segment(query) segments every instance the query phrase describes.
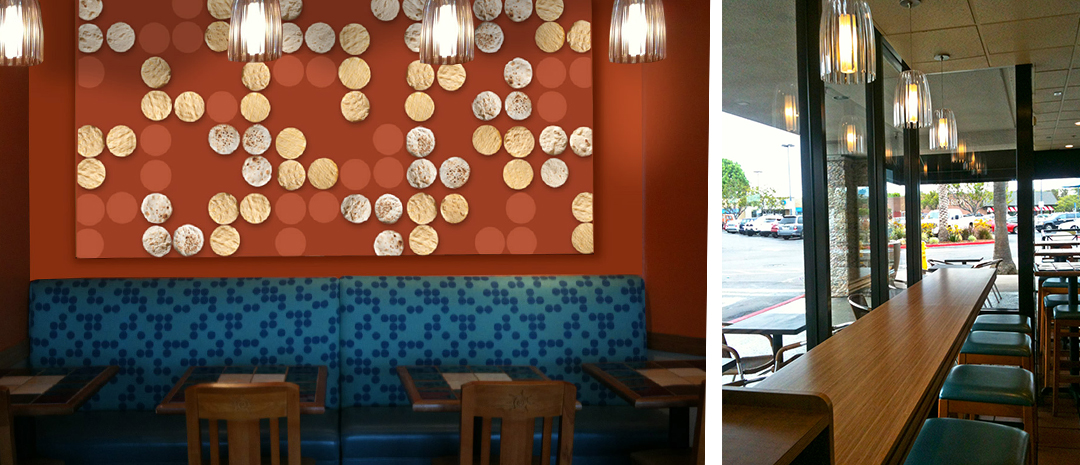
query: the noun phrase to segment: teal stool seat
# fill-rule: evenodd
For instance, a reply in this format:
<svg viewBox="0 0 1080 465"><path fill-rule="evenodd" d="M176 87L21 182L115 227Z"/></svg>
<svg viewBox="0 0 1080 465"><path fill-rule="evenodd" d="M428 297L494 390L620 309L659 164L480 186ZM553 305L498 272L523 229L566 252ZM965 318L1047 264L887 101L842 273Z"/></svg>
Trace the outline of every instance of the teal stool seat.
<svg viewBox="0 0 1080 465"><path fill-rule="evenodd" d="M1076 320L1080 319L1080 306L1077 311L1070 311L1067 305L1065 306L1059 306L1053 310L1053 315L1055 320Z"/></svg>
<svg viewBox="0 0 1080 465"><path fill-rule="evenodd" d="M1029 318L1021 315L1007 314L986 314L977 317L971 331L986 331L1009 332L1031 334L1032 330Z"/></svg>
<svg viewBox="0 0 1080 465"><path fill-rule="evenodd" d="M1068 294L1053 294L1045 297L1044 300L1044 307L1048 309L1053 309L1059 306L1066 305L1068 304Z"/></svg>
<svg viewBox="0 0 1080 465"><path fill-rule="evenodd" d="M908 465L952 465L956 464L975 465L1022 465L1026 463L1030 440L1029 434L1017 428L986 422L948 418L935 418L926 420L904 463Z"/></svg>
<svg viewBox="0 0 1080 465"><path fill-rule="evenodd" d="M1042 287L1059 288L1068 288L1068 283L1066 278L1056 277L1044 279L1041 284Z"/></svg>
<svg viewBox="0 0 1080 465"><path fill-rule="evenodd" d="M1027 334L1012 332L984 331L971 331L960 351L961 354L984 355L1014 357L1031 357L1031 339Z"/></svg>
<svg viewBox="0 0 1080 465"><path fill-rule="evenodd" d="M939 394L939 399L949 400L1023 406L1035 406L1035 384L1034 375L1029 371L1022 368L1007 366L977 365L958 365L951 369Z"/></svg>

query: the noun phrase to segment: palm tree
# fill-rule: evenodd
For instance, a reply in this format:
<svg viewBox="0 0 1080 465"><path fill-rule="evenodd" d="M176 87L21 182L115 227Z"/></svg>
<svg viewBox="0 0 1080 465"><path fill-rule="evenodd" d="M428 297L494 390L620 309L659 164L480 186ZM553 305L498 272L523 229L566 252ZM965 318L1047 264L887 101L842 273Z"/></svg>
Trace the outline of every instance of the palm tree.
<svg viewBox="0 0 1080 465"><path fill-rule="evenodd" d="M998 274L1017 274L1017 268L1013 259L1009 243L1006 217L1007 213L1008 196L1007 191L1007 183L1003 182L995 182L993 189L993 204L995 228L994 251L993 258L1002 260L997 267Z"/></svg>
<svg viewBox="0 0 1080 465"><path fill-rule="evenodd" d="M948 217L948 211L950 204L947 184L942 183L938 185L938 210L939 214L938 237L941 242L945 242L949 240Z"/></svg>

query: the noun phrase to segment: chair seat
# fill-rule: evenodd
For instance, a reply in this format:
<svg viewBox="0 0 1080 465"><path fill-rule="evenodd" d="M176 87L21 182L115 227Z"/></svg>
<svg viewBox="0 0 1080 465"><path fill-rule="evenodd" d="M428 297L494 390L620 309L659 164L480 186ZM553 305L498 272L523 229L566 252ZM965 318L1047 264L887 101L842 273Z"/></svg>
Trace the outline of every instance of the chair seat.
<svg viewBox="0 0 1080 465"><path fill-rule="evenodd" d="M1055 320L1076 320L1080 319L1080 308L1076 311L1072 311L1066 306L1060 306L1053 309L1053 316Z"/></svg>
<svg viewBox="0 0 1080 465"><path fill-rule="evenodd" d="M772 355L757 355L755 356L741 357L740 359L744 370L744 374L754 374L770 367L775 360ZM738 374L737 368L732 368L723 372L722 375L729 376Z"/></svg>
<svg viewBox="0 0 1080 465"><path fill-rule="evenodd" d="M957 464L974 465L1022 465L1026 463L1030 437L1026 432L1017 428L986 422L948 418L933 418L925 421L923 426L905 461L905 465L948 465Z"/></svg>
<svg viewBox="0 0 1080 465"><path fill-rule="evenodd" d="M45 416L35 418L38 455L65 461L69 465L94 464L187 464L187 444L184 415L159 415L153 412L113 411L86 411L64 416ZM340 459L338 426L339 410L327 408L326 413L319 415L301 415L301 448L303 456L315 459L319 465L339 464ZM264 454L269 454L268 425L263 421ZM223 425L220 429L220 438L225 439L226 429ZM203 444L204 451L210 450L207 437ZM282 442L282 451L287 446ZM285 428L280 429L284 436Z"/></svg>
<svg viewBox="0 0 1080 465"><path fill-rule="evenodd" d="M1068 294L1052 294L1044 298L1044 304L1045 308L1049 309L1053 309L1060 306L1068 304Z"/></svg>
<svg viewBox="0 0 1080 465"><path fill-rule="evenodd" d="M317 465L318 462L314 459L307 457L301 457L301 465ZM261 461L261 465L269 465L272 463L270 457L263 455ZM220 465L229 465L228 457L224 454L222 454ZM288 464L288 460L287 455L282 454L279 463L282 465ZM205 465L209 465L211 462L205 459L201 462Z"/></svg>
<svg viewBox="0 0 1080 465"><path fill-rule="evenodd" d="M972 331L969 335L961 349L960 354L1004 356L1013 357L1031 357L1031 338L1026 334L1014 332L982 331Z"/></svg>
<svg viewBox="0 0 1080 465"><path fill-rule="evenodd" d="M1050 288L1067 288L1068 284L1067 279L1059 277L1046 278L1041 284L1041 287Z"/></svg>
<svg viewBox="0 0 1080 465"><path fill-rule="evenodd" d="M1032 329L1029 318L1021 315L1011 314L986 314L977 317L971 331L986 331L1009 332L1032 334Z"/></svg>
<svg viewBox="0 0 1080 465"><path fill-rule="evenodd" d="M409 407L351 407L342 410L341 436L344 464L370 463L378 457L388 461L409 458L425 458L429 461L433 458L458 455L460 414L453 412L415 412ZM637 409L630 406L586 406L575 415L574 444L575 463L579 456L625 456L635 451L667 447L668 413L662 409ZM493 424L492 438L493 456L497 453L499 441L499 424ZM535 440L534 454L539 455L540 440ZM538 438L542 431L538 428L536 434Z"/></svg>
<svg viewBox="0 0 1080 465"><path fill-rule="evenodd" d="M959 365L952 368L945 381L939 395L939 399L1009 405L1030 406L1035 405L1035 387L1034 376L1030 371L1017 367L982 365Z"/></svg>

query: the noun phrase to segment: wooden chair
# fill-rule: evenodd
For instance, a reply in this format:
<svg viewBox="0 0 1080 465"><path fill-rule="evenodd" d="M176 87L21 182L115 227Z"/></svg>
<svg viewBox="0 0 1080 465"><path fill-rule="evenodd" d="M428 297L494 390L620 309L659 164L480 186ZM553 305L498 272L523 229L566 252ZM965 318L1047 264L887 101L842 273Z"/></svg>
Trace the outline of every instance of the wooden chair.
<svg viewBox="0 0 1080 465"><path fill-rule="evenodd" d="M302 460L300 448L300 425L299 390L297 384L281 383L236 384L204 384L194 386L186 390L186 411L189 465L203 465L200 420L209 420L210 464L255 465L263 463L282 465L282 457L280 451L280 418L286 418L287 428L287 465L315 464L314 460ZM266 459L261 459L260 434L260 423L261 419L269 419L270 429L270 456ZM227 461L220 460L219 427L218 421L226 420L229 456Z"/></svg>
<svg viewBox="0 0 1080 465"><path fill-rule="evenodd" d="M551 464L553 441L557 446L556 465L570 465L572 461L574 424L576 412L576 388L573 384L562 381L539 381L489 382L476 381L464 384L461 394L460 457L436 459L435 464L484 465L497 464L506 465ZM492 421L495 417L501 419L501 434L500 455L493 459L491 455L491 437ZM536 419L543 419L543 431L540 457L533 456ZM474 457L476 422L480 418L480 457ZM552 437L554 417L561 417L557 442Z"/></svg>
<svg viewBox="0 0 1080 465"><path fill-rule="evenodd" d="M6 386L0 386L0 465L65 465L62 461L39 459L27 461L25 460L16 462L15 435L14 419L11 407L10 392Z"/></svg>
<svg viewBox="0 0 1080 465"><path fill-rule="evenodd" d="M696 432L692 448L680 450L674 449L653 450L636 452L632 453L630 457L634 465L705 465L704 438L704 424L706 389L705 382L702 382L700 389L700 399L696 424Z"/></svg>
<svg viewBox="0 0 1080 465"><path fill-rule="evenodd" d="M734 358L736 362L735 368L722 372L722 376L732 376L732 383L728 384L734 386L741 386L751 382L761 381L762 378L747 380L745 375L751 375L763 372L773 367L775 355L771 354L767 355L741 356L736 350L728 345L722 331L722 351L723 355ZM767 335L758 335L767 338L771 347L772 338ZM732 323L722 322L722 326L728 326Z"/></svg>
<svg viewBox="0 0 1080 465"><path fill-rule="evenodd" d="M856 320L868 315L871 310L866 299L865 295L859 292L849 294L848 301ZM777 353L773 365L773 372L777 371L801 356L801 353L797 354L786 360L784 356L787 352L806 346L806 341L801 341L782 347ZM832 332L835 334L854 323L853 321L832 326Z"/></svg>

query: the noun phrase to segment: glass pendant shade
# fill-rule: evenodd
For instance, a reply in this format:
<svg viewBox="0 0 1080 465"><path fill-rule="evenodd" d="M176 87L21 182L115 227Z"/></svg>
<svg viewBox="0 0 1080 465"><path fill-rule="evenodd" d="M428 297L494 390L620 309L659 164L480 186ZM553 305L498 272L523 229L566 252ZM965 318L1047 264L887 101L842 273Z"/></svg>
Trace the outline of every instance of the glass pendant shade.
<svg viewBox="0 0 1080 465"><path fill-rule="evenodd" d="M0 65L7 66L30 66L39 64L43 62L43 48L44 36L40 6L37 0L0 0Z"/></svg>
<svg viewBox="0 0 1080 465"><path fill-rule="evenodd" d="M229 61L246 62L264 62L276 60L282 56L282 18L278 0L234 0L230 25L229 41L227 51Z"/></svg>
<svg viewBox="0 0 1080 465"><path fill-rule="evenodd" d="M792 83L783 87L775 92L773 106L773 126L794 133L798 133L798 110L797 91Z"/></svg>
<svg viewBox="0 0 1080 465"><path fill-rule="evenodd" d="M862 130L862 126L856 118L848 117L841 118L840 129L839 153L847 155L866 154L865 142L865 138Z"/></svg>
<svg viewBox="0 0 1080 465"><path fill-rule="evenodd" d="M956 122L954 113L948 109L939 109L934 111L933 124L930 129L930 149L935 150L956 150L958 147L958 143Z"/></svg>
<svg viewBox="0 0 1080 465"><path fill-rule="evenodd" d="M616 0L614 4L609 37L609 62L627 64L655 62L666 58L666 24L662 0Z"/></svg>
<svg viewBox="0 0 1080 465"><path fill-rule="evenodd" d="M820 52L820 75L823 82L837 84L866 84L874 81L876 77L876 47L875 32L870 7L862 0L829 0L824 7L819 28Z"/></svg>
<svg viewBox="0 0 1080 465"><path fill-rule="evenodd" d="M916 70L908 70L902 72L899 77L895 93L894 108L894 125L898 128L922 128L929 127L932 123L931 99L929 86L925 74Z"/></svg>
<svg viewBox="0 0 1080 465"><path fill-rule="evenodd" d="M428 64L459 64L472 61L475 55L473 14L470 0L428 0L425 6L421 29L420 62Z"/></svg>

